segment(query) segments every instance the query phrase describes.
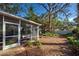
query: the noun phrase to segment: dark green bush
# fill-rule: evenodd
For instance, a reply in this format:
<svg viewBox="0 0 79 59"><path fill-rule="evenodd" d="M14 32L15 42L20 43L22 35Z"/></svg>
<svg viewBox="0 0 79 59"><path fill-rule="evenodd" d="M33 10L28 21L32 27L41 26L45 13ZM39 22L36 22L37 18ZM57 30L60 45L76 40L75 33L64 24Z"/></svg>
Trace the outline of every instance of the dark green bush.
<svg viewBox="0 0 79 59"><path fill-rule="evenodd" d="M79 47L79 40L74 40L74 44L78 47Z"/></svg>
<svg viewBox="0 0 79 59"><path fill-rule="evenodd" d="M73 37L67 37L68 41L68 42L70 45L69 46L70 51L71 49L72 55L79 55L79 40L72 36Z"/></svg>
<svg viewBox="0 0 79 59"><path fill-rule="evenodd" d="M73 45L74 44L74 40L75 40L73 36L69 37L67 37L68 41L68 43Z"/></svg>
<svg viewBox="0 0 79 59"><path fill-rule="evenodd" d="M74 45L79 46L79 40L74 38L72 35L71 37L67 37L69 44L70 44Z"/></svg>
<svg viewBox="0 0 79 59"><path fill-rule="evenodd" d="M79 38L79 27L78 27L74 29L73 28L72 34L73 32L73 35L76 39Z"/></svg>
<svg viewBox="0 0 79 59"><path fill-rule="evenodd" d="M79 27L75 28L72 32L72 35L68 35L66 36L68 40L69 46L70 51L71 49L72 55L76 55L77 56L78 55L79 57Z"/></svg>

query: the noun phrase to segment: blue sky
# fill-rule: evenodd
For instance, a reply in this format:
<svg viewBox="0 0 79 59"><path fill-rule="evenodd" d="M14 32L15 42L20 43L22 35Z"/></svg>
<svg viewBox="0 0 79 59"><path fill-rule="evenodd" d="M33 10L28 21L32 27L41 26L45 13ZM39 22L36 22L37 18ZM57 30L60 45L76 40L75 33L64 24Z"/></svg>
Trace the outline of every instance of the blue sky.
<svg viewBox="0 0 79 59"><path fill-rule="evenodd" d="M71 4L70 11L72 14L69 18L70 22L71 21L75 18L77 17L77 11L76 4Z"/></svg>
<svg viewBox="0 0 79 59"><path fill-rule="evenodd" d="M46 12L46 10L41 6L37 3L31 3L33 4L26 3L28 4L21 4L21 9L24 9L22 10L26 12L21 12L19 15L23 17L24 16L28 13L28 10L26 9L28 9L30 5L34 7L34 10L35 14L40 15Z"/></svg>
<svg viewBox="0 0 79 59"><path fill-rule="evenodd" d="M19 15L23 17L29 12L27 10L30 5L34 7L34 10L37 15L40 15L46 12L46 10L41 6L37 3L36 4L32 3L33 4L20 4L23 11L24 11L26 12L21 12ZM74 2L72 5L71 3L69 9L71 14L69 18L70 21L74 21L73 20L76 16L77 15L76 10L77 12L76 5ZM62 17L63 17L63 16L62 15Z"/></svg>

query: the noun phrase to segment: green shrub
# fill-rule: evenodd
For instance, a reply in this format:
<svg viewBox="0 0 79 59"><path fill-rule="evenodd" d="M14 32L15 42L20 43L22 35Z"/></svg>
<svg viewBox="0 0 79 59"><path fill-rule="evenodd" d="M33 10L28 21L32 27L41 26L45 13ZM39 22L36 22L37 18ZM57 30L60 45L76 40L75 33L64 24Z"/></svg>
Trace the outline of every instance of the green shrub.
<svg viewBox="0 0 79 59"><path fill-rule="evenodd" d="M33 41L29 40L26 42L26 46L27 44L30 48L33 44L32 42Z"/></svg>
<svg viewBox="0 0 79 59"><path fill-rule="evenodd" d="M74 39L75 41L74 37L70 36L72 37L67 37L68 41L68 43L73 45L74 43Z"/></svg>
<svg viewBox="0 0 79 59"><path fill-rule="evenodd" d="M42 35L48 36L52 36L52 33L48 32L47 32Z"/></svg>
<svg viewBox="0 0 79 59"><path fill-rule="evenodd" d="M50 32L46 32L42 35L47 36L51 36L49 37L55 36L59 36L59 34L54 33Z"/></svg>
<svg viewBox="0 0 79 59"><path fill-rule="evenodd" d="M79 40L74 40L74 46L75 44L78 48L79 46Z"/></svg>
<svg viewBox="0 0 79 59"><path fill-rule="evenodd" d="M73 35L76 39L79 38L79 27L76 28L72 30Z"/></svg>
<svg viewBox="0 0 79 59"><path fill-rule="evenodd" d="M38 47L39 48L40 48L42 44L39 40L35 39L31 40L28 40L26 43L26 45L30 46L29 47L33 46L33 45Z"/></svg>
<svg viewBox="0 0 79 59"><path fill-rule="evenodd" d="M70 44L69 47L70 51L71 49L72 55L79 55L79 27L78 27L76 28L72 31L72 34L69 38L68 36L70 35L67 36L68 42Z"/></svg>
<svg viewBox="0 0 79 59"><path fill-rule="evenodd" d="M41 47L42 43L40 41L36 40L35 39L34 45L36 45L39 49Z"/></svg>
<svg viewBox="0 0 79 59"><path fill-rule="evenodd" d="M59 34L54 33L53 36L59 36Z"/></svg>
<svg viewBox="0 0 79 59"><path fill-rule="evenodd" d="M67 37L69 44L73 45L77 45L75 46L79 47L79 40L74 38L73 36L71 37Z"/></svg>
<svg viewBox="0 0 79 59"><path fill-rule="evenodd" d="M68 42L70 45L69 44L69 49L70 49L72 53L70 54L75 55L79 55L79 40L72 36L71 37L67 37L68 41Z"/></svg>

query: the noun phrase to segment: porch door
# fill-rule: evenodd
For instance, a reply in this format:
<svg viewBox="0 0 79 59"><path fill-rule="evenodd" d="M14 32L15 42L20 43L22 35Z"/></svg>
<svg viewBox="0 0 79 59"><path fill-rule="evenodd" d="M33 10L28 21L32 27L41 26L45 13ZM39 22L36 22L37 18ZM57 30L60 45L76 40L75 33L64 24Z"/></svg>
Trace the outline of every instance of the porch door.
<svg viewBox="0 0 79 59"><path fill-rule="evenodd" d="M6 49L14 47L18 45L19 33L19 25L18 24L9 22L5 22L5 48L3 49Z"/></svg>

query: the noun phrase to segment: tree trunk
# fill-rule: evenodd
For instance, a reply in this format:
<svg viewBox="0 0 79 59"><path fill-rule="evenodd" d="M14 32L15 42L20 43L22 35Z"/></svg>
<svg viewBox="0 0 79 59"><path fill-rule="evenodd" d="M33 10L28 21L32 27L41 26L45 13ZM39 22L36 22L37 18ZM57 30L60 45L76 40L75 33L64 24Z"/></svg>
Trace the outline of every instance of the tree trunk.
<svg viewBox="0 0 79 59"><path fill-rule="evenodd" d="M49 8L49 18L48 16L49 24L49 32L52 32L51 23L51 4L50 3L48 4Z"/></svg>

